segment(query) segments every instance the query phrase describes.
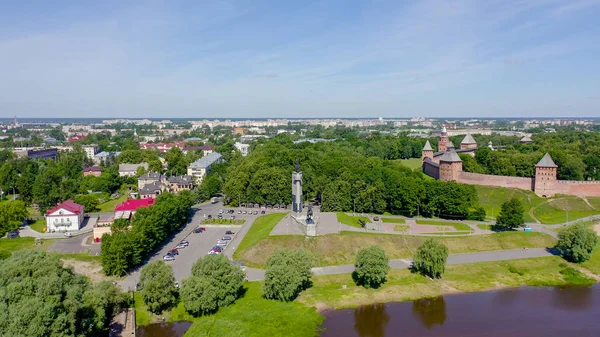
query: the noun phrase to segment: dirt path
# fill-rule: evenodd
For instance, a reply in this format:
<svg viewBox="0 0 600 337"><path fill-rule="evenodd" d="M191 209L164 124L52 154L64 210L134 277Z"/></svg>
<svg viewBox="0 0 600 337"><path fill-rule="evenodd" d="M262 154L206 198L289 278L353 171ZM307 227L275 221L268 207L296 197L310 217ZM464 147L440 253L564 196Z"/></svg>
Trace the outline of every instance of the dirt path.
<svg viewBox="0 0 600 337"><path fill-rule="evenodd" d="M580 197L580 199L581 199L591 208L595 210L599 210L593 206L586 197Z"/></svg>

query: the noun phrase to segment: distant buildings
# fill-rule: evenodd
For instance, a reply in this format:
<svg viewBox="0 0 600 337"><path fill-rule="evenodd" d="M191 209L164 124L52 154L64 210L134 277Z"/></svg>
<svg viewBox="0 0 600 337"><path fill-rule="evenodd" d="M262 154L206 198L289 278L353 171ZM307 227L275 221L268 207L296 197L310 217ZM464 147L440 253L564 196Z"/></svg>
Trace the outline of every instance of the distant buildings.
<svg viewBox="0 0 600 337"><path fill-rule="evenodd" d="M241 154L244 157L248 155L250 145L238 142L237 141L234 145L234 146Z"/></svg>
<svg viewBox="0 0 600 337"><path fill-rule="evenodd" d="M31 150L27 150L27 156L31 159L56 159L58 152L59 151L55 148L47 148L49 149Z"/></svg>
<svg viewBox="0 0 600 337"><path fill-rule="evenodd" d="M95 156L98 151L98 147L99 146L91 144L93 145L83 145L82 148L85 151L88 158L93 160Z"/></svg>
<svg viewBox="0 0 600 337"><path fill-rule="evenodd" d="M154 198L166 191L168 192L177 193L183 190L192 190L194 187L193 177L188 175L167 177L159 173L150 171L138 177L138 190L141 198Z"/></svg>
<svg viewBox="0 0 600 337"><path fill-rule="evenodd" d="M91 166L83 169L83 175L84 177L90 175L96 176L100 176L102 172L102 169L99 167L95 166Z"/></svg>
<svg viewBox="0 0 600 337"><path fill-rule="evenodd" d="M202 181L203 178L214 164L222 162L222 155L217 152L213 152L208 155L201 158L189 165L187 169L187 174L195 178L198 183Z"/></svg>
<svg viewBox="0 0 600 337"><path fill-rule="evenodd" d="M116 157L121 153L119 152L108 152L102 151L104 152L97 153L94 157L93 159L95 164L101 164L102 162L106 162L106 160L110 158Z"/></svg>
<svg viewBox="0 0 600 337"><path fill-rule="evenodd" d="M142 163L138 164L119 164L119 175L120 177L129 176L135 176L137 172L138 168L142 167L146 170L148 170L148 163Z"/></svg>

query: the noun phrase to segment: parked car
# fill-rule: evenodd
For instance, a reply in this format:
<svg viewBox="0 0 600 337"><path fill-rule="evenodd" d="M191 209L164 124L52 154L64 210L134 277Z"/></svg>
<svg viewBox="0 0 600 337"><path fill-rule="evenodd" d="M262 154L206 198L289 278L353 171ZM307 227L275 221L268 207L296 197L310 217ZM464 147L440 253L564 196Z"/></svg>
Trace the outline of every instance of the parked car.
<svg viewBox="0 0 600 337"><path fill-rule="evenodd" d="M221 210L220 209L219 214L223 214L223 210Z"/></svg>
<svg viewBox="0 0 600 337"><path fill-rule="evenodd" d="M245 211L242 211L243 214L247 214L247 211L243 210Z"/></svg>
<svg viewBox="0 0 600 337"><path fill-rule="evenodd" d="M212 250L210 251L209 251L207 255L215 255L219 254L219 253L213 250Z"/></svg>
<svg viewBox="0 0 600 337"><path fill-rule="evenodd" d="M231 240L231 237L226 235L227 236L224 236L220 239L223 240Z"/></svg>
<svg viewBox="0 0 600 337"><path fill-rule="evenodd" d="M245 266L244 262L238 261L231 261L231 264L234 265L238 266L243 270L241 271L245 271L246 270L246 266Z"/></svg>
<svg viewBox="0 0 600 337"><path fill-rule="evenodd" d="M64 235L69 238L72 237L72 233L68 232L67 231Z"/></svg>
<svg viewBox="0 0 600 337"><path fill-rule="evenodd" d="M179 255L178 249L174 248L174 249L169 250L167 254L174 256L175 255Z"/></svg>
<svg viewBox="0 0 600 337"><path fill-rule="evenodd" d="M232 235L235 233L233 231L229 230L228 230L224 233L227 235Z"/></svg>
<svg viewBox="0 0 600 337"><path fill-rule="evenodd" d="M223 217L220 213L218 216L218 219L222 219Z"/></svg>
<svg viewBox="0 0 600 337"><path fill-rule="evenodd" d="M212 250L219 251L223 251L223 247L218 246L214 246L212 249Z"/></svg>
<svg viewBox="0 0 600 337"><path fill-rule="evenodd" d="M263 211L261 211L261 215L264 215L266 213L263 209Z"/></svg>
<svg viewBox="0 0 600 337"><path fill-rule="evenodd" d="M179 244L182 244L186 246L186 247L189 246L189 242L185 240L183 240L179 242L181 243Z"/></svg>
<svg viewBox="0 0 600 337"><path fill-rule="evenodd" d="M226 240L218 240L217 243L218 246L223 246L227 245L228 241Z"/></svg>
<svg viewBox="0 0 600 337"><path fill-rule="evenodd" d="M176 249L182 249L186 248L186 245L184 245L180 243L180 245L179 243L176 247Z"/></svg>
<svg viewBox="0 0 600 337"><path fill-rule="evenodd" d="M194 229L194 233L202 233L204 231L203 228L199 227Z"/></svg>
<svg viewBox="0 0 600 337"><path fill-rule="evenodd" d="M207 217L207 219L212 219L212 215L209 214Z"/></svg>
<svg viewBox="0 0 600 337"><path fill-rule="evenodd" d="M254 211L253 213L254 215L258 215L258 211Z"/></svg>
<svg viewBox="0 0 600 337"><path fill-rule="evenodd" d="M238 210L237 214L242 214L242 211L240 210Z"/></svg>
<svg viewBox="0 0 600 337"><path fill-rule="evenodd" d="M172 255L166 254L168 255L163 256L163 260L166 261L174 261L175 259Z"/></svg>
<svg viewBox="0 0 600 337"><path fill-rule="evenodd" d="M230 218L231 220L235 220L236 217L232 215Z"/></svg>
<svg viewBox="0 0 600 337"><path fill-rule="evenodd" d="M7 234L7 236L9 239L18 238L20 233L18 232L20 231L12 231Z"/></svg>

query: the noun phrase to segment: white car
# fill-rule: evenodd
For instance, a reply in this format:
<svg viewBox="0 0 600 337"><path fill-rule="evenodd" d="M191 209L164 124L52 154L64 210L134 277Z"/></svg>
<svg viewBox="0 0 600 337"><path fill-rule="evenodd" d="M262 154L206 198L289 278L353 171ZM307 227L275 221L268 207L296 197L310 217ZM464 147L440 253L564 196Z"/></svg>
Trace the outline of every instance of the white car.
<svg viewBox="0 0 600 337"><path fill-rule="evenodd" d="M211 251L208 252L207 255L217 255L222 253L220 252L211 250Z"/></svg>
<svg viewBox="0 0 600 337"><path fill-rule="evenodd" d="M222 246L223 246L227 245L228 241L224 240L218 240L217 243L217 245Z"/></svg>
<svg viewBox="0 0 600 337"><path fill-rule="evenodd" d="M186 245L179 243L181 244L179 244L174 248L178 249L182 249L186 247Z"/></svg>
<svg viewBox="0 0 600 337"><path fill-rule="evenodd" d="M163 260L166 261L173 261L176 259L171 255L165 255L164 257L163 255Z"/></svg>
<svg viewBox="0 0 600 337"><path fill-rule="evenodd" d="M181 240L179 244L181 244L187 247L188 245L189 247L189 242L185 240Z"/></svg>
<svg viewBox="0 0 600 337"><path fill-rule="evenodd" d="M68 232L67 231L64 235L69 238L72 237L72 233Z"/></svg>

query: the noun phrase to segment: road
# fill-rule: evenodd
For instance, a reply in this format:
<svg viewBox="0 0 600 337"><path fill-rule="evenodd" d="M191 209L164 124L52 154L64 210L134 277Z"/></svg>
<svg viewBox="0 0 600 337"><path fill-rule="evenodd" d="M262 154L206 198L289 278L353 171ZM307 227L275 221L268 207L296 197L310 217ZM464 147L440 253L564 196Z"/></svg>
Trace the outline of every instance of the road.
<svg viewBox="0 0 600 337"><path fill-rule="evenodd" d="M527 258L531 258L553 256L553 253L544 248L533 248L531 249L521 249L481 252L449 255L447 262L448 265L484 262L511 260ZM340 265L336 266L329 266L312 268L313 275L318 276L324 275L345 274L351 274L354 270L354 265ZM412 263L412 259L400 259L396 260L390 260L389 264L392 269L402 269L409 268ZM255 281L264 280L264 270L258 269L253 269L252 274L248 271L248 280Z"/></svg>
<svg viewBox="0 0 600 337"><path fill-rule="evenodd" d="M180 282L191 274L191 269L194 263L200 258L206 256L209 250L216 245L217 240L224 236L226 231L230 230L235 233L231 241L225 249L224 253L227 257L231 258L235 249L239 244L258 215L238 214L238 209L233 207L235 214L223 214L224 218L228 218L232 215L236 215L236 219L243 219L247 221L242 225L201 225L207 229L204 233L193 233L193 231L200 223L204 218L204 214L209 214L216 217L221 209L228 210L233 208L224 208L221 203L213 204L208 203L194 206L195 213L191 221L186 225L184 229L177 233L165 242L160 250L149 259L149 262L160 260L168 251L176 246L180 241L185 239L189 242L189 246L179 250L179 255L175 257L175 261L166 262L173 267L175 279ZM126 276L120 283L122 289L127 290L134 289L139 280L141 266ZM254 272L250 273L255 277Z"/></svg>

